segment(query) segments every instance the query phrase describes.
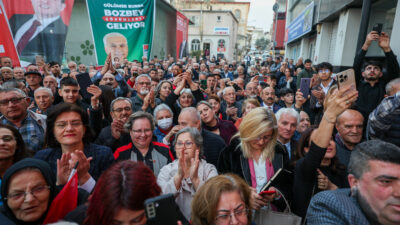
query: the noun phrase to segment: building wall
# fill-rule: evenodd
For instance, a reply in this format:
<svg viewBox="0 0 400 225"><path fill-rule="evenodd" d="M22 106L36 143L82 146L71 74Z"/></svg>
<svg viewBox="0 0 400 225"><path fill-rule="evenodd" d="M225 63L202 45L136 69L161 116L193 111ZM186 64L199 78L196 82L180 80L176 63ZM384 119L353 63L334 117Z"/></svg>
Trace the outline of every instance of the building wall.
<svg viewBox="0 0 400 225"><path fill-rule="evenodd" d="M197 25L189 25L189 52L193 51L192 50L192 42L195 38L200 41L200 50L204 51L203 50L204 43L210 43L210 57L214 56L217 57L218 53L223 53L225 57L229 60L233 60L235 57L235 48L236 40L238 29L238 23L230 12L225 11L221 12L215 11L203 11L203 20ZM229 34L214 34L214 27L225 27L229 28ZM192 11L184 10L183 13L186 17L190 18L194 16L200 16L201 11ZM225 40L225 52L218 52L218 40ZM203 31L202 36L200 33L202 28ZM218 16L220 16L220 20L218 20Z"/></svg>

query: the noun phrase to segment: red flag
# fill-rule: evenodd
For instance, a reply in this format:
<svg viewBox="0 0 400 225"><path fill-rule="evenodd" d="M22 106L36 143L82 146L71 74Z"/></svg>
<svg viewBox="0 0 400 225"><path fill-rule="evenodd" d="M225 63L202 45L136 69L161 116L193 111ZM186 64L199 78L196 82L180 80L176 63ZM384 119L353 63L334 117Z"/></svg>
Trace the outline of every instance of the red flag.
<svg viewBox="0 0 400 225"><path fill-rule="evenodd" d="M65 6L64 10L61 13L61 17L65 25L69 26L70 18L71 16L74 3L74 0L67 0L64 2Z"/></svg>
<svg viewBox="0 0 400 225"><path fill-rule="evenodd" d="M44 221L43 224L53 223L65 217L66 215L77 207L78 191L78 176L76 172L72 177L59 193L54 199L50 206L50 208Z"/></svg>

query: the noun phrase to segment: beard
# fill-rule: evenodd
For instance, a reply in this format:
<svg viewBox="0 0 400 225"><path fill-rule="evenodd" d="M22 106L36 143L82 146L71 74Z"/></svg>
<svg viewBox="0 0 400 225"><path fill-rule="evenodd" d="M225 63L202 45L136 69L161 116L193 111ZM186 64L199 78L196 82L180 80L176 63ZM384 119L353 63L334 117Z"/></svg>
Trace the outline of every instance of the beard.
<svg viewBox="0 0 400 225"><path fill-rule="evenodd" d="M378 225L380 224L378 218L376 214L373 210L368 202L362 195L358 189L359 188L352 188L351 191L351 195L356 198L359 204L361 209L364 213L364 214L368 219L371 225Z"/></svg>
<svg viewBox="0 0 400 225"><path fill-rule="evenodd" d="M374 76L375 77L367 76L365 79L365 80L370 81L377 81L379 78L380 77Z"/></svg>
<svg viewBox="0 0 400 225"><path fill-rule="evenodd" d="M150 91L150 90L146 88L142 88L140 91L140 94L143 95L147 95Z"/></svg>

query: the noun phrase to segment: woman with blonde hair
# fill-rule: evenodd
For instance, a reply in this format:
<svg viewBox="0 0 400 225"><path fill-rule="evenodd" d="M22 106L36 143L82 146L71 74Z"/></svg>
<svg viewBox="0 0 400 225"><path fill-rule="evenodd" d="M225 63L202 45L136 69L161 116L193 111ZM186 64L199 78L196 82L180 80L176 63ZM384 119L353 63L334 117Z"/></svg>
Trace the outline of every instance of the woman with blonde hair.
<svg viewBox="0 0 400 225"><path fill-rule="evenodd" d="M239 176L232 174L227 174L214 177L208 180L197 192L193 199L191 207L192 211L192 215L191 219L192 225L203 225L208 224L223 225L228 224L247 225L251 225L252 212L250 209L250 199L251 191L247 184Z"/></svg>
<svg viewBox="0 0 400 225"><path fill-rule="evenodd" d="M251 188L252 192L251 197L252 203L252 207L257 210L273 201L279 197L278 192L268 195L260 195L261 188L266 184L276 171L287 166L289 159L286 151L281 144L277 143L277 122L273 112L263 107L258 107L249 112L244 118L240 125L238 134L233 137L229 146L221 152L218 164L218 169L219 173L233 173L242 177ZM276 190L272 186L269 190Z"/></svg>

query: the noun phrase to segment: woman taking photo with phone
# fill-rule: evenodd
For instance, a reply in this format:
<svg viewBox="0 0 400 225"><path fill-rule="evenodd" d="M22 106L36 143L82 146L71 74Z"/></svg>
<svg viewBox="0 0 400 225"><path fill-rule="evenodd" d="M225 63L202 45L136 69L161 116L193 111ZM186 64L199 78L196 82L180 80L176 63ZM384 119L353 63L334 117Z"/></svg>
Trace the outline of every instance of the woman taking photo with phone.
<svg viewBox="0 0 400 225"><path fill-rule="evenodd" d="M332 133L336 122L336 118L352 105L351 104L357 100L358 94L357 90L346 93L351 88L346 88L341 90L335 90L325 101L326 110L323 116L318 128L314 130L311 128L302 134L297 151L298 157L302 157L295 163L295 173L293 189L293 193L303 193L293 195L293 211L301 217L305 217L309 203L313 195L321 191L348 187L347 176L345 166L339 163L339 161L336 157L336 145L333 139Z"/></svg>

